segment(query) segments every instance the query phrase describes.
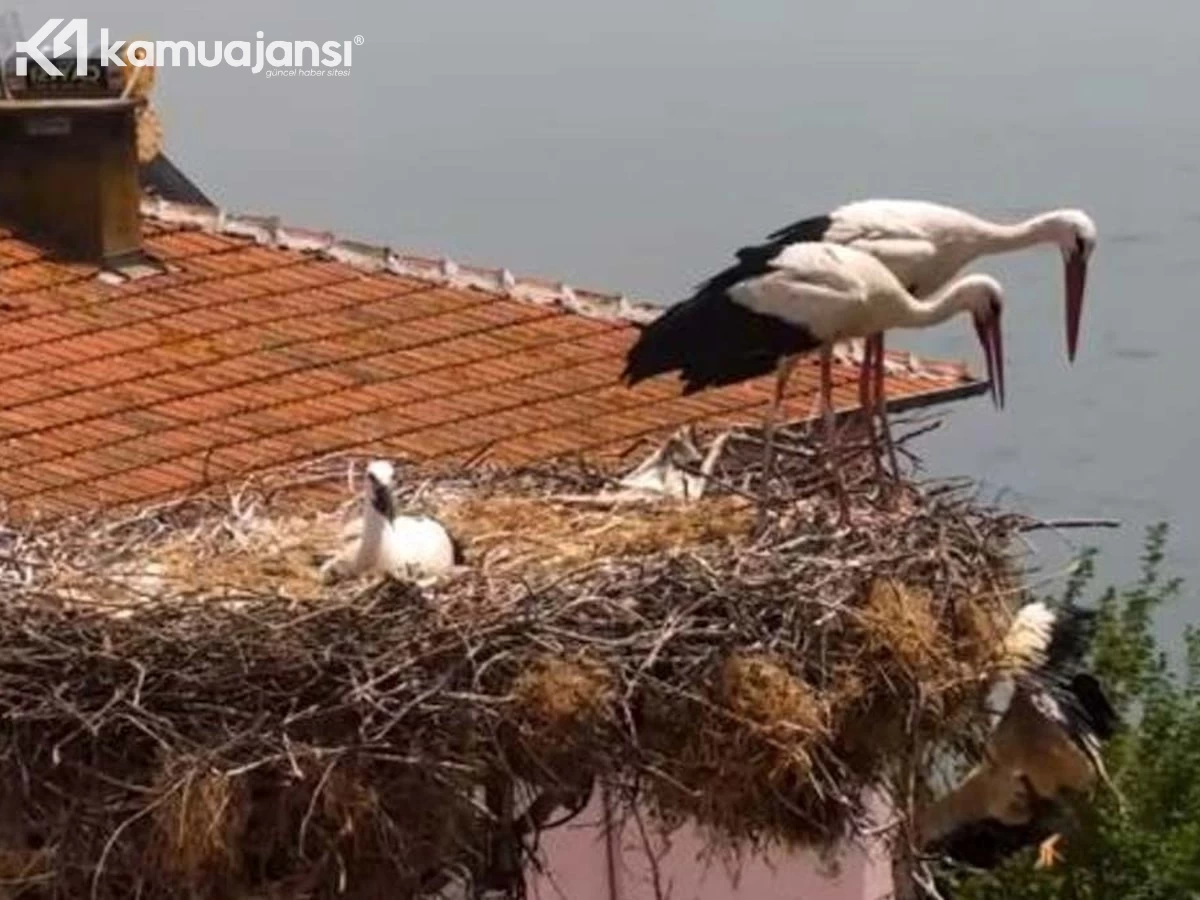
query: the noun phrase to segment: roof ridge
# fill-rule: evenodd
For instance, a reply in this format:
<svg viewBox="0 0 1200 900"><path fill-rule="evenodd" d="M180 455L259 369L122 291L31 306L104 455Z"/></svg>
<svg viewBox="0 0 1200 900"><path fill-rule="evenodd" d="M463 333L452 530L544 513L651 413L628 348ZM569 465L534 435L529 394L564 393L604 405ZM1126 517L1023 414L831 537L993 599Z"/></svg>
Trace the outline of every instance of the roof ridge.
<svg viewBox="0 0 1200 900"><path fill-rule="evenodd" d="M662 313L663 307L643 301L632 300L625 295L573 287L567 283L529 276L516 276L508 269L461 264L447 257L435 258L400 252L388 246L339 237L333 233L283 224L277 216L231 213L220 207L194 205L147 196L141 202L141 215L160 223L195 227L204 231L248 238L262 245L317 255L365 272L386 272L399 276L416 278L458 289L470 289L544 306L554 306L585 317L637 323L647 323Z"/></svg>
<svg viewBox="0 0 1200 900"><path fill-rule="evenodd" d="M646 324L664 312L666 307L612 293L573 287L565 282L529 276L515 276L510 269L461 264L447 257L437 258L399 252L388 246L339 237L336 233L283 224L278 216L232 213L214 205L196 205L145 195L141 203L141 215L163 224L193 227L207 232L251 239L260 245L315 255L361 271L409 277L455 289L472 289L500 297L558 309L591 319ZM936 361L920 358L910 352L890 350L886 353L887 367L893 373L903 371L911 377L931 379L950 377L973 380L964 361ZM848 352L835 354L835 363L857 365L861 360L861 347L852 347Z"/></svg>

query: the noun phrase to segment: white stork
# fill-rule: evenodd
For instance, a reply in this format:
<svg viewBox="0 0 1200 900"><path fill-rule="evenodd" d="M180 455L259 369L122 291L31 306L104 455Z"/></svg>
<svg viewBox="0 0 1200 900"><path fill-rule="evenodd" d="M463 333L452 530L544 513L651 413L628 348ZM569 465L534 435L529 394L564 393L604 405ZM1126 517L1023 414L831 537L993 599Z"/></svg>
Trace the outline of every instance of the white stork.
<svg viewBox="0 0 1200 900"><path fill-rule="evenodd" d="M867 252L884 262L915 297L926 298L940 289L965 266L981 256L1012 251L1045 243L1059 247L1064 263L1067 357L1072 362L1076 353L1088 263L1097 239L1097 228L1088 214L1076 209L1052 210L1011 225L991 222L959 209L924 201L875 199L849 203L823 215L807 218L769 234L767 246L779 248L798 242L827 242L851 246ZM883 332L867 336L860 378L860 398L868 424L874 412L882 418L889 457L895 474L895 455L881 397L883 366Z"/></svg>
<svg viewBox="0 0 1200 900"><path fill-rule="evenodd" d="M376 460L368 465L363 480L361 534L338 555L325 564L322 574L327 577L356 576L368 573L391 575L435 575L446 571L463 562L461 548L442 524L427 516L397 516L393 491L394 467L386 460Z"/></svg>
<svg viewBox="0 0 1200 900"><path fill-rule="evenodd" d="M1084 792L1102 779L1124 803L1109 779L1100 753L1102 742L1113 735L1119 718L1093 675L1080 669L1094 630L1095 614L1072 606L1057 611L1035 601L1020 610L1001 648L1000 686L1011 690L1011 700L988 740L986 758L956 788L923 811L918 826L919 840L926 849L981 867L990 867L1012 852L1040 842L1039 866L1053 865L1060 836L1053 826L1062 792Z"/></svg>
<svg viewBox="0 0 1200 900"><path fill-rule="evenodd" d="M833 344L844 339L872 335L891 328L929 327L960 313L971 313L985 352L994 401L1003 403L1003 365L1000 321L1004 296L1000 284L986 275L969 275L958 280L927 301L917 300L885 265L872 255L850 247L824 243L794 243L778 248L773 245L740 250L739 263L704 283L691 298L674 306L644 328L627 356L623 377L630 385L655 375L679 370L686 395L708 387L735 383L775 371L773 400L767 415L764 455L764 477L770 474L774 426L788 379L799 355L820 348L826 439L832 453L833 417L830 370ZM839 483L839 498L845 519L847 502Z"/></svg>

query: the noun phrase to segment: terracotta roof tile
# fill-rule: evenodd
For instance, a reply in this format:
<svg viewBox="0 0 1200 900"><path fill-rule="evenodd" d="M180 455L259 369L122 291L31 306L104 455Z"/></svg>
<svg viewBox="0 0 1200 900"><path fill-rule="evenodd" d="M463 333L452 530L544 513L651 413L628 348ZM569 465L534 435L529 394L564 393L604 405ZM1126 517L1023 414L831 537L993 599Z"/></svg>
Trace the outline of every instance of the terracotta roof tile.
<svg viewBox="0 0 1200 900"><path fill-rule="evenodd" d="M36 245L0 228L0 495L16 514L60 515L95 507L145 502L323 453L361 449L438 462L483 458L500 463L520 463L559 454L608 453L687 422L754 422L770 395L764 381L683 397L668 378L627 389L617 383L624 352L636 336L630 320L650 315L628 301L542 282L516 280L506 272L462 267L304 234L289 246L287 233L263 222L206 217L166 205L149 211L143 225L147 250L167 267L166 273L113 284L92 267L58 262ZM960 366L929 363L926 373L890 375L889 397L925 402L981 390ZM787 412L796 418L810 415L817 382L816 364L804 364L794 376ZM856 404L854 372L839 368L835 398L843 407Z"/></svg>

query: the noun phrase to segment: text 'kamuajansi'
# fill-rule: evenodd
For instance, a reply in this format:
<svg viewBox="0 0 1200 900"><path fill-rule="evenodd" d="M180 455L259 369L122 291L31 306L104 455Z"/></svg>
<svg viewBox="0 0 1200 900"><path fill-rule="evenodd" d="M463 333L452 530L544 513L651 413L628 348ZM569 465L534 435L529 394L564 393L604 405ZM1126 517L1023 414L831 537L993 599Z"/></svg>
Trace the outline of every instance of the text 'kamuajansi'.
<svg viewBox="0 0 1200 900"><path fill-rule="evenodd" d="M99 62L101 66L197 66L213 67L224 65L249 69L255 74L267 70L292 70L303 67L314 70L351 67L353 46L365 43L361 35L345 41L264 41L264 31L256 31L256 41L134 41L112 40L108 29L103 27L100 31ZM71 19L63 26L64 19L50 20L27 40L16 42L16 75L26 76L30 60L51 76L67 75L55 64L68 58L73 44L76 74L83 78L88 68L87 19ZM52 39L51 52L54 62L46 55L45 44Z"/></svg>

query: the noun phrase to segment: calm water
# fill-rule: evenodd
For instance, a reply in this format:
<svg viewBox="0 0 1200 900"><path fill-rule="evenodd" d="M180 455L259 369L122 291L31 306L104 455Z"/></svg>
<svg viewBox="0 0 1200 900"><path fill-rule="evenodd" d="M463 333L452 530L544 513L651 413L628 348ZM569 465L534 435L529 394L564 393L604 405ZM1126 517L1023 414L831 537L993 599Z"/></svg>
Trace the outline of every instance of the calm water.
<svg viewBox="0 0 1200 900"><path fill-rule="evenodd" d="M937 198L999 218L1067 204L1085 207L1100 225L1079 361L1069 370L1063 353L1060 264L1053 250L984 262L1010 289L1007 340L1010 408L997 415L983 398L958 406L943 429L923 444L931 473L971 473L1021 508L1047 516L1106 516L1123 520L1123 532L1076 536L1108 547L1104 575L1120 579L1132 573L1143 526L1163 518L1174 522L1172 568L1200 585L1200 488L1192 470L1200 432L1196 391L1200 214L1200 123L1195 113L1195 85L1200 83L1200 8L1179 2L915 0L905 3L747 3L523 0L423 3L212 0L185 10L156 0L118 0L65 7L39 1L17 5L28 32L52 15L90 15L93 27L176 40L273 38L327 40L364 35L348 79L270 79L229 68L163 71L158 92L171 154L223 204L404 247L673 301L735 248L785 222L856 197L886 195ZM902 344L929 353L977 357L970 328L961 323ZM1164 617L1167 630L1198 617L1188 600ZM1053 562L1071 549L1044 537Z"/></svg>

